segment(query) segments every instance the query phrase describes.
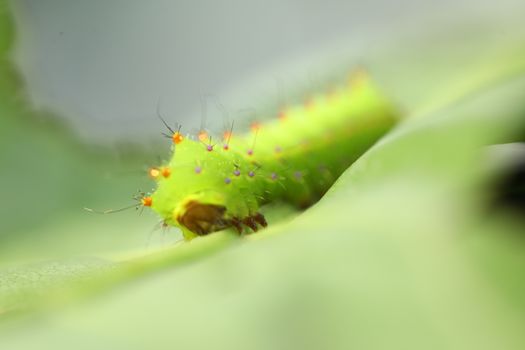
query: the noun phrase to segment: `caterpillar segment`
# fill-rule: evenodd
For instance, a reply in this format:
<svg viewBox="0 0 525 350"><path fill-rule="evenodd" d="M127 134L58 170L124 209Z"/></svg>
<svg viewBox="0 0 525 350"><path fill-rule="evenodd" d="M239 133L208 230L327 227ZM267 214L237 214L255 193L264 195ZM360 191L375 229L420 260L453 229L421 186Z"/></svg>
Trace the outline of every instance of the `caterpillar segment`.
<svg viewBox="0 0 525 350"><path fill-rule="evenodd" d="M181 228L185 239L189 240L195 237L230 228L240 233L256 231L268 225L263 215L259 212L260 207L270 202L285 201L301 208L308 207L320 198L346 169L381 137L393 127L398 119L397 111L375 86L366 74L360 73L351 82L332 90L327 94L319 94L309 99L308 103L288 107L275 118L252 126L250 131L241 136L227 131L221 140L215 141L207 135L200 134L195 138L180 134L180 129L173 133L173 153L169 163L157 168L154 172L157 188L150 196L149 206L164 219L165 224Z"/></svg>

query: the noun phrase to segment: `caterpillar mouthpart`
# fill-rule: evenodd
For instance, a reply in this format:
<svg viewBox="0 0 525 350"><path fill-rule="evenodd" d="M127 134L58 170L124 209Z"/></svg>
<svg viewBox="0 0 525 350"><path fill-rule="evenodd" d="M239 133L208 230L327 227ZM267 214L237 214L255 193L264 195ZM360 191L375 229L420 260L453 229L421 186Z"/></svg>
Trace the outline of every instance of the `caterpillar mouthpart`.
<svg viewBox="0 0 525 350"><path fill-rule="evenodd" d="M177 221L184 227L198 235L205 235L217 231L225 229L231 226L230 220L225 218L226 208L227 207L219 205L202 203L197 201L189 201L185 206L181 214L176 217Z"/></svg>

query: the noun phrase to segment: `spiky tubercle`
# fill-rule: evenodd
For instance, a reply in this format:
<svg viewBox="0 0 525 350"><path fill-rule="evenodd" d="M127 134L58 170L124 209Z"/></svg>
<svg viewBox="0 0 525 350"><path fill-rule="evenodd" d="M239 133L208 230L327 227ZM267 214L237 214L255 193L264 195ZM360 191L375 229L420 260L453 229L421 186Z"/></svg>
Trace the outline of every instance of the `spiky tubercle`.
<svg viewBox="0 0 525 350"><path fill-rule="evenodd" d="M255 231L258 225L265 225L264 217L258 213L260 206L273 201L282 200L290 202L299 207L307 207L321 197L343 171L394 125L397 119L397 112L365 75L361 75L348 84L326 95L315 96L306 104L289 107L276 118L256 127L252 131L240 136L233 136L230 132L221 145L187 137L173 145L173 154L171 160L164 168L169 170L170 176L157 177L157 188L151 196L152 200L151 206L164 220L166 224L181 227L186 239L230 227L242 231L247 228Z"/></svg>

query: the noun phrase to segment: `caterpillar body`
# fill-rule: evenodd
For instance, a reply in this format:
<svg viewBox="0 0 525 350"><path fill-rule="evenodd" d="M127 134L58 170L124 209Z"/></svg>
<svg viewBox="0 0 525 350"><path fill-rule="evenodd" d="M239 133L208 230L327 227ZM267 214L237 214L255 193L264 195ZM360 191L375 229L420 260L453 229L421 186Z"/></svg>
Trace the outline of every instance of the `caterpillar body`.
<svg viewBox="0 0 525 350"><path fill-rule="evenodd" d="M142 198L142 205L150 207L162 217L165 225L176 226L182 230L185 239L189 240L197 236L232 227L240 233L254 231L266 225L266 220L259 210L266 203L282 200L303 208L312 204L324 194L342 172L394 125L399 116L396 110L374 85L366 74L362 72L343 85L327 94L316 95L305 104L292 106L282 111L278 117L261 124L253 124L252 131L242 135L233 135L231 131L224 134L221 141L216 144L204 133L195 138L170 128L173 153L170 161L161 167L150 169L150 175L156 179L157 187L151 195Z"/></svg>

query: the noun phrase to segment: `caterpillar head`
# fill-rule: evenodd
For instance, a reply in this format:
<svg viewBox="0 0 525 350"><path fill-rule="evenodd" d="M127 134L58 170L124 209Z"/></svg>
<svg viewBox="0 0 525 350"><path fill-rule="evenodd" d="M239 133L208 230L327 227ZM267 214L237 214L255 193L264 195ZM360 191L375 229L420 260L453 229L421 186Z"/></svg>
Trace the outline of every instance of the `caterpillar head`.
<svg viewBox="0 0 525 350"><path fill-rule="evenodd" d="M233 154L226 149L210 144L187 139L175 146L174 155L168 165L161 167L159 172L153 172L157 174L165 173L169 176L156 176L158 187L151 196L151 208L160 214L166 224L181 228L186 239L190 239L198 235L202 235L232 227L242 232L243 228L242 224L256 230L258 221L261 225L265 224L263 218L257 221L257 202L254 196L250 191L246 191L249 185L248 180L243 178L239 169L247 168L249 164L237 154Z"/></svg>

